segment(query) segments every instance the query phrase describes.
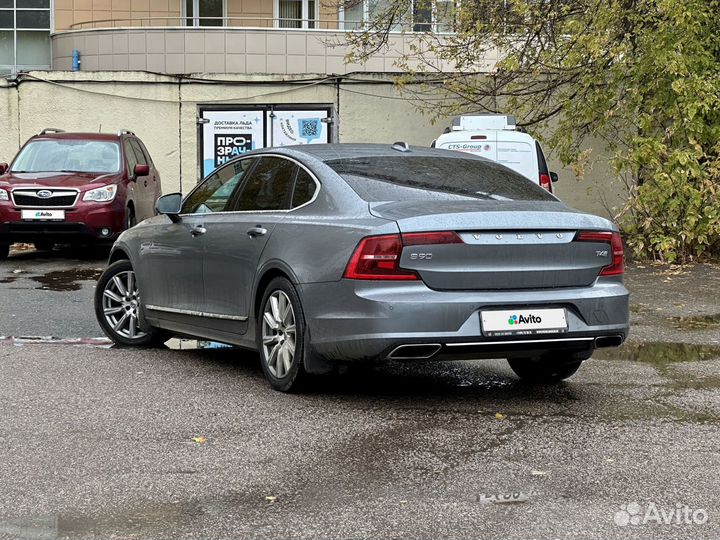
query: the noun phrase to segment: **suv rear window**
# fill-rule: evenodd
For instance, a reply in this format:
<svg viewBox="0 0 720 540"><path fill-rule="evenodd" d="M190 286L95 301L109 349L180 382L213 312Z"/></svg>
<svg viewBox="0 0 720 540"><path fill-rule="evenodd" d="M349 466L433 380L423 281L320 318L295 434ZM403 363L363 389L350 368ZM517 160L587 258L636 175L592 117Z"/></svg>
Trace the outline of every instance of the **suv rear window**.
<svg viewBox="0 0 720 540"><path fill-rule="evenodd" d="M77 139L46 139L44 140L34 140L27 143L15 160L12 166L12 172L28 172L32 173L45 172L76 172L99 173L115 173L120 171L120 158L119 147L117 143L105 141L93 141Z"/></svg>
<svg viewBox="0 0 720 540"><path fill-rule="evenodd" d="M374 157L340 159L324 162L347 182L361 198L368 202L394 201L399 200L456 199L556 201L554 197L538 185L521 175L497 163L470 159L426 156L378 156Z"/></svg>

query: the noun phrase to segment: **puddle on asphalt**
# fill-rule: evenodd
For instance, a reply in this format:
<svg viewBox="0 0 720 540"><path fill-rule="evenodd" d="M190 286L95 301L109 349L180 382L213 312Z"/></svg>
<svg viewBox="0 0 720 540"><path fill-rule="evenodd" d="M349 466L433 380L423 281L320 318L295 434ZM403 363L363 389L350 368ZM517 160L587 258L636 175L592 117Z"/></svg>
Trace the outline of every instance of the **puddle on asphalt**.
<svg viewBox="0 0 720 540"><path fill-rule="evenodd" d="M80 290L82 281L96 281L102 273L103 269L70 269L64 270L52 271L40 276L33 276L30 278L42 285L36 289L55 291L58 292L75 291Z"/></svg>
<svg viewBox="0 0 720 540"><path fill-rule="evenodd" d="M675 328L682 330L702 330L716 328L720 328L720 314L712 314L710 315L691 316L683 317L672 317L670 320Z"/></svg>
<svg viewBox="0 0 720 540"><path fill-rule="evenodd" d="M593 357L598 359L613 360L622 360L646 363L658 365L665 365L673 363L701 361L720 357L720 346L665 342L656 343L627 343L617 349L605 349L596 351Z"/></svg>

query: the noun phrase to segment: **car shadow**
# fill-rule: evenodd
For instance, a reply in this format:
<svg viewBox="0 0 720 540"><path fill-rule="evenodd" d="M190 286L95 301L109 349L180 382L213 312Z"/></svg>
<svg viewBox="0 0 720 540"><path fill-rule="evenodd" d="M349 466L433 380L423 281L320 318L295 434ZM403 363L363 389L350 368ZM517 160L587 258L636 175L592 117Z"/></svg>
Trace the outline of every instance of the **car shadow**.
<svg viewBox="0 0 720 540"><path fill-rule="evenodd" d="M469 401L492 403L520 400L524 403L536 402L561 404L585 399L585 392L580 386L569 381L553 384L532 384L519 380L511 371L504 360L478 360L474 361L415 361L407 363L391 361L369 365L342 366L337 373L312 377L302 389L294 394L302 397L323 399L336 398L346 401L352 398L363 400L372 399L394 400L416 404L440 403L444 405ZM194 359L200 359L205 364L266 387L268 392L273 392L265 380L257 353L241 349L200 349L192 351ZM191 351L176 351L180 353Z"/></svg>

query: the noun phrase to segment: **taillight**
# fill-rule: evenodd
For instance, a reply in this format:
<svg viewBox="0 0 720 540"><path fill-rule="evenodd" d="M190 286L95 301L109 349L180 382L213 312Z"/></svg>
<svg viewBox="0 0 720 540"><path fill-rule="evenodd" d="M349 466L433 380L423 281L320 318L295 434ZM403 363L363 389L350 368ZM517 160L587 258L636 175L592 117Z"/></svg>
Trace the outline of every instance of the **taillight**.
<svg viewBox="0 0 720 540"><path fill-rule="evenodd" d="M540 177L540 186L542 187L551 193L553 192L552 183L551 177L547 174L542 174L541 172Z"/></svg>
<svg viewBox="0 0 720 540"><path fill-rule="evenodd" d="M381 280L415 280L420 279L415 272L399 268L399 262L402 251L402 242L399 234L392 235L374 236L364 238L359 244L352 256L345 271L344 277L348 279Z"/></svg>
<svg viewBox="0 0 720 540"><path fill-rule="evenodd" d="M375 236L367 237L361 240L353 254L345 270L344 278L351 279L374 280L416 280L420 279L416 272L400 268L399 265L403 247L407 246L463 243L462 239L454 232L424 232L420 233L411 233Z"/></svg>
<svg viewBox="0 0 720 540"><path fill-rule="evenodd" d="M610 248L612 255L612 263L601 270L600 275L606 276L619 275L624 274L624 253L622 241L620 233L616 232L596 232L586 231L577 233L575 240L580 241L604 243L610 244Z"/></svg>

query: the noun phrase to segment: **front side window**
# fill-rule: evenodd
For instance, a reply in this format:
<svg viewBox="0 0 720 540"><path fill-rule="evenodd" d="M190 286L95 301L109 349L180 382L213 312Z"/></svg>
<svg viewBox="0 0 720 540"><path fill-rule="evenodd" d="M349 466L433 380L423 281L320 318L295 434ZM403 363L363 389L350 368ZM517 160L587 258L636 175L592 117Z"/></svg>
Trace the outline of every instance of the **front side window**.
<svg viewBox="0 0 720 540"><path fill-rule="evenodd" d="M262 157L245 184L234 205L232 210L245 211L267 211L288 209L289 198L297 166L291 161L276 157Z"/></svg>
<svg viewBox="0 0 720 540"><path fill-rule="evenodd" d="M135 153L137 159L137 163L144 165L148 164L148 161L142 149L136 140L130 140L130 143Z"/></svg>
<svg viewBox="0 0 720 540"><path fill-rule="evenodd" d="M35 140L28 143L22 150L13 163L11 171L16 173L25 172L72 172L95 173L115 173L120 171L120 154L118 144L114 142L65 139L57 139L53 140Z"/></svg>
<svg viewBox="0 0 720 540"><path fill-rule="evenodd" d="M367 202L385 202L411 200L512 200L557 201L547 191L527 178L506 167L494 162L481 160L428 156L378 156L374 157L340 159L325 162L337 173Z"/></svg>
<svg viewBox="0 0 720 540"><path fill-rule="evenodd" d="M247 172L251 169L255 159L249 158L231 162L218 170L211 175L192 192L188 196L183 203L181 214L206 213L212 213L225 211L229 209L228 202L236 188L240 185L241 181Z"/></svg>

